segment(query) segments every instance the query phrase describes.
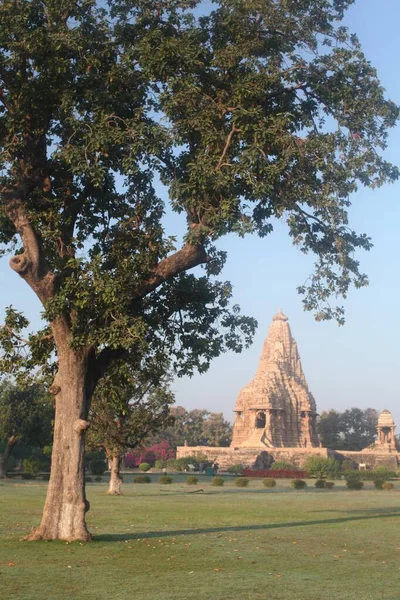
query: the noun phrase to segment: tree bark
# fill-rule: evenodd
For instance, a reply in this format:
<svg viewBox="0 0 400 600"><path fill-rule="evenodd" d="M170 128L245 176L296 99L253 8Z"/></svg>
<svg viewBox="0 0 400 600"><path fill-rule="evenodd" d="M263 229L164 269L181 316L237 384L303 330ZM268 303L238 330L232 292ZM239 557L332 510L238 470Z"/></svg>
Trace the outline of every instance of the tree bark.
<svg viewBox="0 0 400 600"><path fill-rule="evenodd" d="M122 483L122 479L121 481L120 474L121 456L118 454L110 457L111 462L110 479L108 491L108 494L113 495L122 495L120 490Z"/></svg>
<svg viewBox="0 0 400 600"><path fill-rule="evenodd" d="M59 356L59 368L52 389L55 399L55 420L51 472L41 524L27 539L32 540L43 540L88 541L92 539L85 522L85 515L90 507L85 495L84 445L85 431L90 424L86 421L88 409L87 390L88 352L75 352L65 346Z"/></svg>
<svg viewBox="0 0 400 600"><path fill-rule="evenodd" d="M13 448L15 445L17 440L16 436L12 435L8 440L4 453L0 457L0 479L5 478L7 475L8 465L8 461Z"/></svg>

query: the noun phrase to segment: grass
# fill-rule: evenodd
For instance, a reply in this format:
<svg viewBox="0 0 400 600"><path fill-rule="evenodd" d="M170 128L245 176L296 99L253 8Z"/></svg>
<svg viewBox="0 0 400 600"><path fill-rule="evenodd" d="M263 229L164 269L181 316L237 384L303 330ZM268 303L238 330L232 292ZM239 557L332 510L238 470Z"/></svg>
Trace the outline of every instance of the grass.
<svg viewBox="0 0 400 600"><path fill-rule="evenodd" d="M291 489L288 482L278 481L275 489L264 489L260 481L251 480L248 489L237 489L232 478L221 488L211 487L209 479L200 478L198 486L191 488L182 482L163 487L155 483L143 485L124 484L122 497L106 496L106 484L88 484L88 496L92 508L88 515L89 527L96 537L94 542L88 544L53 542L30 543L19 540L39 521L46 490L46 483L8 481L0 485L0 563L1 597L8 600L63 600L67 597L82 600L241 600L399 600L400 516L400 491L375 491L369 482L363 491L347 491L339 481L332 492L308 487L304 492ZM192 493L201 487L204 493Z"/></svg>

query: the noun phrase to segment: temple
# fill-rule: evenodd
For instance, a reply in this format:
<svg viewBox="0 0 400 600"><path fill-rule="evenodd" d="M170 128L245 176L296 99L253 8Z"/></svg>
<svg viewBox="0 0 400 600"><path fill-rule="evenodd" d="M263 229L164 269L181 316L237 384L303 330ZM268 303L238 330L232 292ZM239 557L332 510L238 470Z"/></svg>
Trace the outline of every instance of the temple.
<svg viewBox="0 0 400 600"><path fill-rule="evenodd" d="M309 390L303 371L296 343L292 336L287 317L280 310L273 318L262 352L258 368L254 378L239 394L235 408L236 415L231 447L262 447L267 448L290 447L305 448L320 446L316 429L316 420L317 416L315 400Z"/></svg>
<svg viewBox="0 0 400 600"><path fill-rule="evenodd" d="M361 469L372 469L378 466L384 466L391 470L396 470L400 461L400 455L396 448L394 420L390 412L385 409L379 416L377 430L377 440L369 447L359 451L340 450L332 448L325 448L320 445L317 433L317 411L315 401L308 387L302 367L296 343L292 336L287 317L280 310L273 318L262 351L257 371L251 382L240 391L234 408L235 414L232 442L230 447L184 446L177 448L177 458L192 456L199 456L218 463L222 470L234 465L240 464L257 468L265 468L274 461L288 462L296 466L303 466L310 456L333 457L341 463L345 458Z"/></svg>

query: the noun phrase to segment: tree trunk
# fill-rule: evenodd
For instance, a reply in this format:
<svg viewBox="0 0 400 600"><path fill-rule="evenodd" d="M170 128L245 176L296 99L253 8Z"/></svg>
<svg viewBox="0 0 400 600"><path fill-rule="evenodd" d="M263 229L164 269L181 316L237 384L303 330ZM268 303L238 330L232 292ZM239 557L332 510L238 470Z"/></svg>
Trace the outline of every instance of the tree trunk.
<svg viewBox="0 0 400 600"><path fill-rule="evenodd" d="M87 421L88 402L86 396L87 384L87 353L73 351L65 346L59 357L59 368L52 389L55 399L55 420L50 479L41 524L27 539L34 540L60 540L71 541L75 540L88 541L92 539L85 522L85 513L90 509L85 494L84 444L85 432L89 425Z"/></svg>
<svg viewBox="0 0 400 600"><path fill-rule="evenodd" d="M16 436L12 435L8 440L4 453L0 457L0 479L5 478L7 474L8 466L8 461L13 448L15 445L17 440Z"/></svg>
<svg viewBox="0 0 400 600"><path fill-rule="evenodd" d="M120 490L122 483L122 479L121 481L120 475L121 455L116 455L111 457L111 462L110 479L108 491L108 494L113 495L122 495Z"/></svg>

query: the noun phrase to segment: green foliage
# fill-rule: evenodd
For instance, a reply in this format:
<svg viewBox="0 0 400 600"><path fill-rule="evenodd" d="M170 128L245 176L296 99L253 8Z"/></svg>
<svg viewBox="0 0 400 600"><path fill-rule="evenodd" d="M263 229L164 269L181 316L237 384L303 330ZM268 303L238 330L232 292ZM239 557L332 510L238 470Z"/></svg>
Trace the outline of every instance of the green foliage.
<svg viewBox="0 0 400 600"><path fill-rule="evenodd" d="M387 467L383 466L379 466L374 469L374 473L381 479L385 480L386 481L392 477L395 477L396 475L397 474L392 471L390 471Z"/></svg>
<svg viewBox="0 0 400 600"><path fill-rule="evenodd" d="M186 483L188 485L196 485L198 482L198 477L192 475L188 477L187 476Z"/></svg>
<svg viewBox="0 0 400 600"><path fill-rule="evenodd" d="M249 479L244 477L241 477L235 480L235 486L238 487L242 488L247 487L249 483Z"/></svg>
<svg viewBox="0 0 400 600"><path fill-rule="evenodd" d="M102 482L102 477L100 475L96 475L98 476L94 477L94 481L97 482Z"/></svg>
<svg viewBox="0 0 400 600"><path fill-rule="evenodd" d="M52 421L54 417L54 402L44 386L36 383L27 387L16 384L8 380L0 382L0 442L15 436L15 442L22 441L26 444L34 444L40 447L44 447L51 442L52 434Z"/></svg>
<svg viewBox="0 0 400 600"><path fill-rule="evenodd" d="M166 475L162 475L161 477L160 475L159 482L161 484L172 484L173 480L171 476Z"/></svg>
<svg viewBox="0 0 400 600"><path fill-rule="evenodd" d="M323 479L317 479L314 484L316 488L325 488L325 480Z"/></svg>
<svg viewBox="0 0 400 600"><path fill-rule="evenodd" d="M165 467L165 462L162 460L159 459L155 461L155 465L154 465L156 469L161 469Z"/></svg>
<svg viewBox="0 0 400 600"><path fill-rule="evenodd" d="M107 465L106 465L105 461L100 459L101 460L94 460L90 463L90 467L92 475L100 476L104 474L104 473L107 469Z"/></svg>
<svg viewBox="0 0 400 600"><path fill-rule="evenodd" d="M355 462L348 459L346 459L342 462L341 467L341 469L344 473L355 470L358 468L356 463Z"/></svg>
<svg viewBox="0 0 400 600"><path fill-rule="evenodd" d="M230 466L225 470L228 472L228 473L236 475L241 475L243 471L244 467L242 464L235 464Z"/></svg>
<svg viewBox="0 0 400 600"><path fill-rule="evenodd" d="M335 485L336 484L332 481L326 481L325 479L324 483L324 487L327 489L333 489L333 488Z"/></svg>
<svg viewBox="0 0 400 600"><path fill-rule="evenodd" d="M189 469L189 465L193 465L196 470L200 470L199 469L200 464L206 465L210 464L207 458L200 455L194 456L189 456L178 459L175 459L174 464L174 468L178 471L186 471Z"/></svg>
<svg viewBox="0 0 400 600"><path fill-rule="evenodd" d="M151 465L148 463L144 462L139 465L139 469L144 472L147 472L149 469L150 471Z"/></svg>
<svg viewBox="0 0 400 600"><path fill-rule="evenodd" d="M147 483L151 483L151 477L147 475L138 475L133 478L133 483L143 484Z"/></svg>
<svg viewBox="0 0 400 600"><path fill-rule="evenodd" d="M390 491L393 490L394 486L394 484L386 481L382 483L382 489L386 491Z"/></svg>
<svg viewBox="0 0 400 600"><path fill-rule="evenodd" d="M40 463L36 460L32 458L28 459L25 459L22 464L23 473L32 477L36 477L38 475L40 468Z"/></svg>
<svg viewBox="0 0 400 600"><path fill-rule="evenodd" d="M310 477L314 477L320 479L329 477L333 478L337 477L340 469L339 463L333 458L326 458L319 456L314 456L307 459L304 466L305 470L309 473Z"/></svg>
<svg viewBox="0 0 400 600"><path fill-rule="evenodd" d="M361 450L373 444L376 439L376 430L378 418L378 412L374 409L368 408L364 410L357 408L352 408L341 413L334 410L327 411L323 411L319 419L318 429L321 440L324 446L341 450ZM346 459L344 463L353 462Z"/></svg>
<svg viewBox="0 0 400 600"><path fill-rule="evenodd" d="M91 348L101 367L115 349L125 362L147 356L157 341L168 346L179 374L207 369L211 360L228 349L239 351L249 343L256 324L230 305L231 284L212 279L221 271L226 254L214 246L216 240L230 233L269 235L275 218L285 218L294 245L316 255L315 273L308 286L299 286L307 310L315 310L317 319L336 318L343 322L343 311L326 303L331 294L345 295L353 283L357 288L366 284L353 251L371 248L370 239L348 227L349 196L361 185L373 188L396 179L399 172L380 156L398 116L398 107L386 99L375 70L365 57L356 37L340 24L347 1L291 2L284 11L278 2L216 2L212 14L197 20L193 12L196 3L162 5L152 1L136 4L73 3L51 2L1 3L0 8L0 62L2 73L0 148L1 189L0 240L5 251L13 247L20 258L12 263L40 295L41 278L56 274L57 286L47 288L44 317L50 324L59 317L71 324L69 340L74 348ZM0 336L4 352L1 371L31 370L35 364L55 372L54 340L46 323L43 331L28 335L28 345L18 340L28 321L11 308ZM181 254L175 247L175 231L164 232L165 200L157 195L154 182L157 176L167 188L171 208L188 224ZM204 263L206 272L200 277L185 271ZM34 256L38 247L42 271L25 258ZM29 231L22 241L17 235Z"/></svg>
<svg viewBox="0 0 400 600"><path fill-rule="evenodd" d="M299 479L295 479L291 481L291 487L293 487L295 489L303 489L307 487L307 485L306 481Z"/></svg>
<svg viewBox="0 0 400 600"><path fill-rule="evenodd" d="M347 488L351 490L361 490L364 486L364 482L358 479L347 479L346 482Z"/></svg>
<svg viewBox="0 0 400 600"><path fill-rule="evenodd" d="M382 490L382 487L385 482L386 482L385 479L381 478L377 478L373 480L373 482L375 489L380 490Z"/></svg>
<svg viewBox="0 0 400 600"><path fill-rule="evenodd" d="M91 483L93 480L94 479L90 476L85 476L85 482L87 483Z"/></svg>
<svg viewBox="0 0 400 600"><path fill-rule="evenodd" d="M298 467L290 463L283 461L276 461L272 464L271 469L274 470L289 470L287 471L294 470L298 470Z"/></svg>
<svg viewBox="0 0 400 600"><path fill-rule="evenodd" d="M188 412L183 406L171 407L170 414L174 423L168 427L164 428L149 438L151 442L166 440L170 443L172 447L182 446L185 442L190 446L229 446L231 440L232 430L232 425L224 419L222 413L215 413L202 409L195 409ZM203 461L199 459L199 462L208 462L206 456Z"/></svg>
<svg viewBox="0 0 400 600"><path fill-rule="evenodd" d="M275 479L271 478L264 478L262 481L263 486L267 488L272 488L276 487L277 484Z"/></svg>
<svg viewBox="0 0 400 600"><path fill-rule="evenodd" d="M176 459L168 459L166 462L166 468L169 470L177 470L176 465Z"/></svg>
<svg viewBox="0 0 400 600"><path fill-rule="evenodd" d="M218 476L214 477L213 478L211 484L212 486L217 487L222 487L224 484L224 480L222 477Z"/></svg>
<svg viewBox="0 0 400 600"><path fill-rule="evenodd" d="M96 389L92 402L90 411L91 425L87 438L87 446L92 447L102 446L107 449L109 456L121 456L127 448L137 448L148 435L172 423L173 419L170 413L170 406L175 399L169 388L170 379L168 358L160 352L147 361L143 368L135 370L127 368L119 361L113 364Z"/></svg>

